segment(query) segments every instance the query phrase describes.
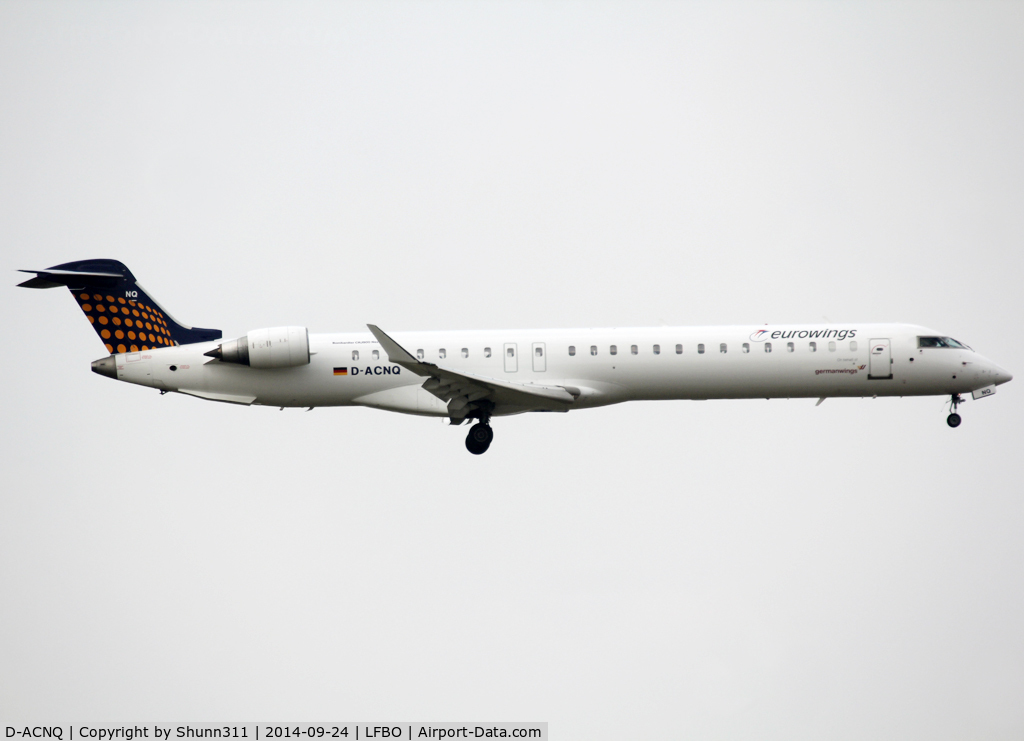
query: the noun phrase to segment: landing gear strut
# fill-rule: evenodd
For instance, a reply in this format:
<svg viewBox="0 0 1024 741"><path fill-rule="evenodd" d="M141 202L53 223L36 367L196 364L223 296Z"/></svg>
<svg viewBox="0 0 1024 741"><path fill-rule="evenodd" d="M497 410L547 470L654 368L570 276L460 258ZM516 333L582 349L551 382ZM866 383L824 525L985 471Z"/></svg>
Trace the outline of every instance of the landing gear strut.
<svg viewBox="0 0 1024 741"><path fill-rule="evenodd" d="M469 452L475 455L480 455L487 451L493 439L493 431L488 423L484 422L480 422L471 427L466 439L466 447Z"/></svg>
<svg viewBox="0 0 1024 741"><path fill-rule="evenodd" d="M951 412L947 418L947 423L951 428L955 428L960 425L962 420L960 415L957 412L958 405L963 401L959 394L953 394L951 398Z"/></svg>

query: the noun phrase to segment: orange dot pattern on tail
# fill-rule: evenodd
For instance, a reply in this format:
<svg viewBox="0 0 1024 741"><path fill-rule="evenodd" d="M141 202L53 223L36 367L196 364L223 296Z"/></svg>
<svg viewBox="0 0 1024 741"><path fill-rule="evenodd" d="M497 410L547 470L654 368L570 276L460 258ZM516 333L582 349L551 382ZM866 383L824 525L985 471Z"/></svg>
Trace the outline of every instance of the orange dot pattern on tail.
<svg viewBox="0 0 1024 741"><path fill-rule="evenodd" d="M159 309L131 299L115 298L109 295L80 293L73 294L81 309L100 337L109 353L115 353L115 347L107 341L113 336L120 341L125 338L126 332L116 328L113 333L106 325L126 326L134 329L127 331L128 340L137 342L139 344L116 344L116 352L121 353L155 349L174 345L165 316ZM138 317L133 321L128 315Z"/></svg>

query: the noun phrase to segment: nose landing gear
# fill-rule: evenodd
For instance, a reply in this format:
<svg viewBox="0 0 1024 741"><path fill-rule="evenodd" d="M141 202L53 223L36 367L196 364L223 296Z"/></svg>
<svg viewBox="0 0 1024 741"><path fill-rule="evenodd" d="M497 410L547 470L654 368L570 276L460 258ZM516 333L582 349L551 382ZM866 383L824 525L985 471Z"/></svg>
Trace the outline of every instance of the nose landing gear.
<svg viewBox="0 0 1024 741"><path fill-rule="evenodd" d="M953 394L951 398L951 412L947 418L947 423L951 428L955 428L960 425L962 420L960 415L957 412L958 405L963 401L959 394Z"/></svg>
<svg viewBox="0 0 1024 741"><path fill-rule="evenodd" d="M487 451L493 439L493 431L487 422L480 422L471 427L468 434L465 442L467 450L474 455L480 455Z"/></svg>

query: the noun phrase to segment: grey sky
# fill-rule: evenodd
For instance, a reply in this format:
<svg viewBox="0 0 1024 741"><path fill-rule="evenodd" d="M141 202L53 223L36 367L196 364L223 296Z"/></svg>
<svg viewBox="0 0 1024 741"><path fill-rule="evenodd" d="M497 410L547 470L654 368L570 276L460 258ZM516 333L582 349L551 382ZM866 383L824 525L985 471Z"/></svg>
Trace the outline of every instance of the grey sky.
<svg viewBox="0 0 1024 741"><path fill-rule="evenodd" d="M0 385L4 431L0 509L0 720L540 720L556 738L1018 739L1024 731L1024 505L1022 501L1020 287L1024 271L1024 6L1018 3L4 3L0 4L0 235L8 282L0 306L11 332ZM93 257L120 258L176 318L236 336L258 327L298 324L316 331L420 329L908 320L948 332L1019 376L992 399L964 404L962 428L947 429L942 399L652 403L496 420L494 446L478 459L463 449L464 432L433 421L365 410L239 408L117 384L88 371L104 350L65 291L15 291L16 270Z"/></svg>

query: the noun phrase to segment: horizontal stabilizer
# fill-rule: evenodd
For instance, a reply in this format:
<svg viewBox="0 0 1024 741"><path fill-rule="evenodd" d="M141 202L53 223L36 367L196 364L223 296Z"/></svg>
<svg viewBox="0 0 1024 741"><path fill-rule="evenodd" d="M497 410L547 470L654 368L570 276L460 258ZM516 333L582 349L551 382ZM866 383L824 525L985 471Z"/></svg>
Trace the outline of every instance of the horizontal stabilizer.
<svg viewBox="0 0 1024 741"><path fill-rule="evenodd" d="M63 283L54 282L38 276L28 280L17 285L21 287L37 289L45 289L58 287L62 287ZM20 271L24 273L29 271Z"/></svg>
<svg viewBox="0 0 1024 741"><path fill-rule="evenodd" d="M118 273L69 271L52 269L42 270L26 270L22 269L17 272L34 273L36 277L19 284L18 287L35 288L43 289L63 286L75 290L90 286L109 288L115 287L125 277Z"/></svg>

